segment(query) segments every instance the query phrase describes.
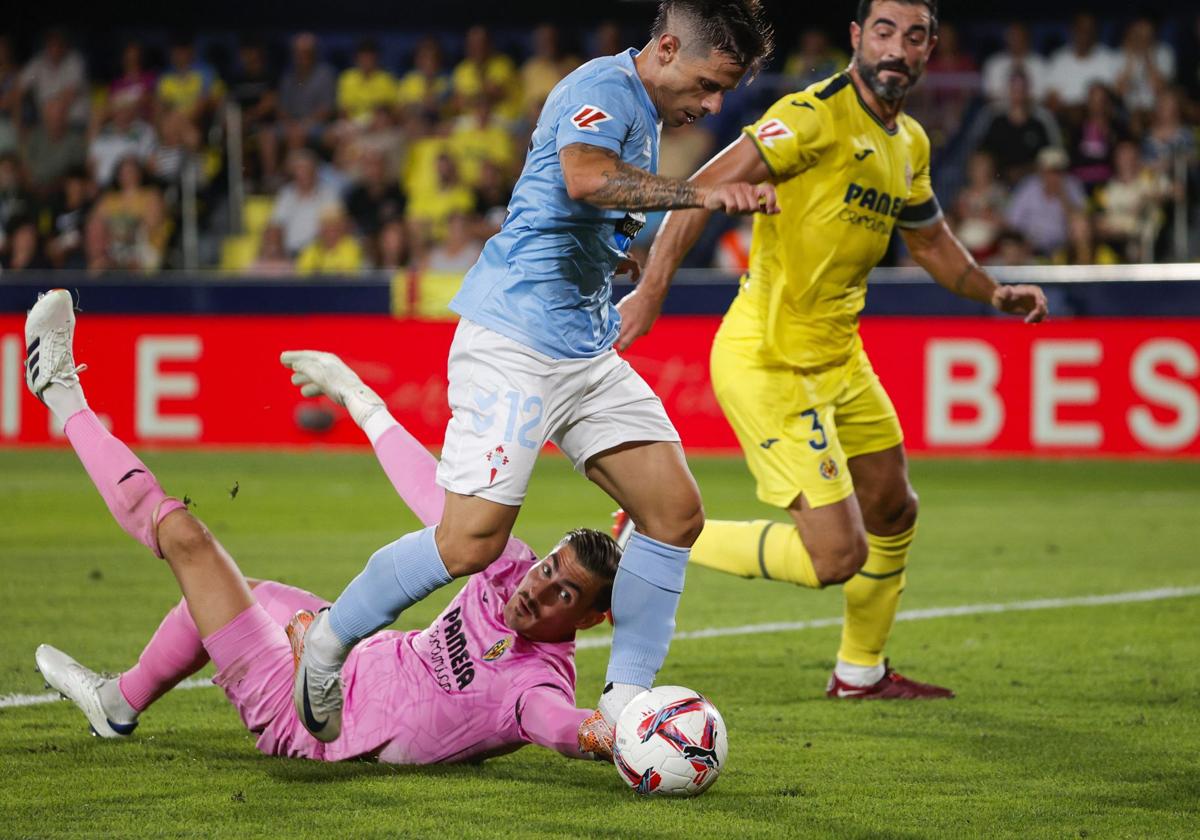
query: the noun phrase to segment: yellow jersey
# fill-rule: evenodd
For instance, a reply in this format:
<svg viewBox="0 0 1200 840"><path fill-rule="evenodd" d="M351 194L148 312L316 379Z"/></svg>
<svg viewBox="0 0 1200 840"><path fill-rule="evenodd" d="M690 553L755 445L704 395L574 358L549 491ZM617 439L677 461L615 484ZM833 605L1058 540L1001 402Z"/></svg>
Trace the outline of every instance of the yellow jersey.
<svg viewBox="0 0 1200 840"><path fill-rule="evenodd" d="M449 140L449 145L459 165L460 173L464 182L471 185L478 184L484 161L491 161L503 170L510 169L516 156L512 134L499 120L493 117L486 125L481 126L475 115L467 115L456 121Z"/></svg>
<svg viewBox="0 0 1200 840"><path fill-rule="evenodd" d="M351 120L368 122L376 109L380 107L391 109L398 99L396 79L389 72L377 70L368 76L356 67L351 67L340 74L337 86L337 106L347 114Z"/></svg>
<svg viewBox="0 0 1200 840"><path fill-rule="evenodd" d="M205 95L217 98L223 96L224 86L209 67L196 65L183 72L173 69L166 72L158 79L157 90L159 100L169 108L188 109L194 107Z"/></svg>
<svg viewBox="0 0 1200 840"><path fill-rule="evenodd" d="M901 113L894 129L888 129L862 100L846 71L779 100L755 123L743 129L756 145L776 184L781 213L755 216L749 267L722 329L724 339L755 343L763 362L803 369L822 369L848 360L858 345L857 323L865 301L867 275L885 254L894 226L917 228L936 222L942 215L930 182L930 143L918 122Z"/></svg>
<svg viewBox="0 0 1200 840"><path fill-rule="evenodd" d="M363 253L360 245L356 239L348 235L341 238L333 248L327 248L318 240L313 241L301 251L296 262L297 273L301 275L324 274L356 274L364 267Z"/></svg>
<svg viewBox="0 0 1200 840"><path fill-rule="evenodd" d="M465 100L469 100L485 91L485 85L493 85L503 91L502 100L495 104L497 112L506 118L515 119L521 117L522 94L518 72L512 59L503 54L493 54L487 58L482 68L469 60L465 59L453 70L451 80L453 91Z"/></svg>
<svg viewBox="0 0 1200 840"><path fill-rule="evenodd" d="M450 81L446 76L440 75L430 78L416 70L412 70L400 79L397 84L397 98L400 105L404 107L423 107L428 104L441 108L450 92Z"/></svg>

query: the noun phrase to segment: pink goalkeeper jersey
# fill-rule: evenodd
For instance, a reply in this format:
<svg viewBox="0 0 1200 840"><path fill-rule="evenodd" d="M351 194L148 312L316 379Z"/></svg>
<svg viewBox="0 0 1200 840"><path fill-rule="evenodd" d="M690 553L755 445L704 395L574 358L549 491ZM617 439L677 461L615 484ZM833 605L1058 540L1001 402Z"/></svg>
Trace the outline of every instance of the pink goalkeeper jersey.
<svg viewBox="0 0 1200 840"><path fill-rule="evenodd" d="M575 691L574 642L543 643L521 638L504 625L502 609L537 556L523 542L512 538L500 558L484 571L474 576L425 631L383 631L355 646L343 670L344 701L341 737L323 748L326 761L370 756L387 763L422 764L480 759L514 750L532 740L523 730L517 705L526 691L541 686L561 692L567 704L573 704Z"/></svg>

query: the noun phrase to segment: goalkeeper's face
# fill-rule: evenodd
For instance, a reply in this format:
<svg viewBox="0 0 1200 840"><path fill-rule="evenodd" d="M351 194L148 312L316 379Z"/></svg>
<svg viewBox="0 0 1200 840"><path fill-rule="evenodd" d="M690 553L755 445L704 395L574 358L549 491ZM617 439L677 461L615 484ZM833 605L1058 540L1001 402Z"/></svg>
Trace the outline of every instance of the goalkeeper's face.
<svg viewBox="0 0 1200 840"><path fill-rule="evenodd" d="M736 87L746 72L746 68L735 63L729 55L716 50L664 49L661 45L657 53L660 63L660 74L656 85L655 98L659 115L666 124L673 127L693 123L700 118L721 112L725 95ZM664 39L673 37L665 34Z"/></svg>
<svg viewBox="0 0 1200 840"><path fill-rule="evenodd" d="M595 608L597 595L611 584L579 564L571 545L564 543L531 567L504 606L504 620L508 627L522 636L535 641L557 642L571 640L577 631L597 624L605 618L605 612Z"/></svg>

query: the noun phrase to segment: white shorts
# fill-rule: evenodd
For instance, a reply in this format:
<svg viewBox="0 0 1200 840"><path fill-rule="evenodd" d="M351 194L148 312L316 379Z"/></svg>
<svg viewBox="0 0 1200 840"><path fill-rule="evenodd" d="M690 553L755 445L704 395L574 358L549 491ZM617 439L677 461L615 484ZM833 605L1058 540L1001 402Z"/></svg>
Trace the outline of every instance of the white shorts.
<svg viewBox="0 0 1200 840"><path fill-rule="evenodd" d="M591 359L554 359L464 318L458 325L448 358L448 399L452 411L437 472L437 483L448 491L514 506L522 504L537 456L548 440L554 442L581 472L591 457L625 443L680 440L661 402L646 383L613 349Z"/></svg>

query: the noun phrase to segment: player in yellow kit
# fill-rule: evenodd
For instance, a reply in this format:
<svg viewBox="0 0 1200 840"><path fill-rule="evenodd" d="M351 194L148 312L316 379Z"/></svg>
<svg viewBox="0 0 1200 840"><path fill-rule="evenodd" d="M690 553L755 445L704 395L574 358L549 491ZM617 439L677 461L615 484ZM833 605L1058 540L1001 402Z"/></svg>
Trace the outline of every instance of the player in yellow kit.
<svg viewBox="0 0 1200 840"><path fill-rule="evenodd" d="M952 691L907 679L889 668L882 652L894 620L917 517L917 498L909 483L902 433L894 408L865 355L856 324L865 300L867 275L884 255L894 228L898 228L915 260L940 284L955 293L1036 322L1047 316L1045 297L1036 285L997 285L950 232L930 185L930 142L919 124L901 111L906 94L920 76L936 43L937 12L935 0L863 0L849 29L855 56L846 71L781 99L691 179L700 184L768 180L776 184L781 214L755 218L749 269L713 343L711 369L714 391L745 453L762 501L787 510L794 523L708 521L690 556L693 562L743 576L783 580L813 588L844 583L845 621L837 663L826 692L833 697L882 698L952 697ZM648 331L659 312L674 270L707 223L707 211L671 211L660 230L636 292L622 300L621 350Z"/></svg>

